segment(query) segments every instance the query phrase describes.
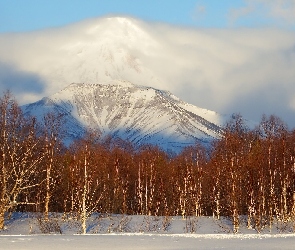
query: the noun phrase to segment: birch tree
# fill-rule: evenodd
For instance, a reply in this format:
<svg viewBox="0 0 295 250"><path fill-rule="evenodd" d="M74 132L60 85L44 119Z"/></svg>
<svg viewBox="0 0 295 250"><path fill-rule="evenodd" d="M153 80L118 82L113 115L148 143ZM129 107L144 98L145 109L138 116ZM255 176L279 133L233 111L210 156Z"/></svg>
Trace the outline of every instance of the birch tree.
<svg viewBox="0 0 295 250"><path fill-rule="evenodd" d="M34 118L25 119L16 101L12 99L10 93L5 93L3 97L0 100L0 172L0 229L4 229L4 216L6 212L21 204L27 205L34 202L28 200L28 192L37 186L42 182L39 177L39 164L44 157L39 140L37 140L36 131L36 122Z"/></svg>
<svg viewBox="0 0 295 250"><path fill-rule="evenodd" d="M46 177L45 185L44 214L44 219L48 221L49 211L49 206L53 190L56 184L58 173L57 164L58 166L58 157L57 157L60 152L62 145L61 141L63 132L62 129L62 115L56 115L52 113L49 113L44 116L42 121L40 125L43 146L44 148L44 162ZM54 173L51 172L54 171Z"/></svg>
<svg viewBox="0 0 295 250"><path fill-rule="evenodd" d="M97 138L97 135L89 134L84 140L78 141L72 145L71 150L72 159L69 166L70 170L69 172L72 176L71 180L74 181L74 185L70 185L73 189L71 193L72 193L73 197L72 196L73 208L79 213L81 224L82 234L85 234L87 229L86 224L87 219L93 212L98 210L98 204L104 196L105 186L99 172L99 165L100 163L96 156L98 152L95 142L91 138Z"/></svg>

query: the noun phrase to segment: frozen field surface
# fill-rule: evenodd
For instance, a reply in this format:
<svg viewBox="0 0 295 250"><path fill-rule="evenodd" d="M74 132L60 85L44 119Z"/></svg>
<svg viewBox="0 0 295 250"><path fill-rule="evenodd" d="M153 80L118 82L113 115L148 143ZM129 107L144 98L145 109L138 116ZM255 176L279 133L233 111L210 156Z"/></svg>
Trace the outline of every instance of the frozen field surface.
<svg viewBox="0 0 295 250"><path fill-rule="evenodd" d="M25 235L5 235L0 236L0 249L19 250L25 250L38 249L49 250L92 249L120 249L125 250L138 249L224 249L294 249L295 245L295 236L289 235L202 235L195 235L179 234L175 235L153 234L102 234L100 235Z"/></svg>

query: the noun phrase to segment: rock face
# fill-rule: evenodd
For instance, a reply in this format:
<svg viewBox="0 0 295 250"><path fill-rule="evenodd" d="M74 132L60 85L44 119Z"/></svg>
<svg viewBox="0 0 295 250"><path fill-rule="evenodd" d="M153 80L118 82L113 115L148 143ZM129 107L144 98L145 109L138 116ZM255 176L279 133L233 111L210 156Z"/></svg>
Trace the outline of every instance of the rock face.
<svg viewBox="0 0 295 250"><path fill-rule="evenodd" d="M66 132L66 137L65 142L69 143L75 139L82 137L88 127L99 131L102 137L110 136L113 138L120 138L131 142L136 146L141 146L147 144L157 145L164 150L169 151L178 152L187 146L195 144L196 142L207 143L213 139L220 137L222 131L220 127L224 119L222 116L214 112L191 105L182 101L169 92L155 89L150 87L138 86L126 81L113 81L107 85L99 84L78 84L74 83L57 93L34 103L23 106L22 109L26 115L32 115L40 119L48 112L52 112L63 115Z"/></svg>

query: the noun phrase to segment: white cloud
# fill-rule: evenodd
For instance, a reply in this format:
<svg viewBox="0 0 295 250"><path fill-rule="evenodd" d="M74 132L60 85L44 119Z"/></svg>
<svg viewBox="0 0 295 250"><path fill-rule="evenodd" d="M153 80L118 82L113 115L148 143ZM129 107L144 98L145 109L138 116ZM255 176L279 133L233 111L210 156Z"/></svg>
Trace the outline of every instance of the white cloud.
<svg viewBox="0 0 295 250"><path fill-rule="evenodd" d="M245 6L238 8L234 9L230 9L229 14L229 18L231 26L232 25L240 18L247 16L251 14L255 11L255 7L252 2L253 1L246 1L246 2Z"/></svg>
<svg viewBox="0 0 295 250"><path fill-rule="evenodd" d="M280 1L274 1L270 9L270 15L276 18L282 19L292 24L295 24L295 0L282 0Z"/></svg>
<svg viewBox="0 0 295 250"><path fill-rule="evenodd" d="M39 98L56 92L73 82L97 83L106 82L112 79L125 79L137 84L146 85L168 90L190 103L222 113L240 112L249 119L259 120L263 113L279 115L282 119L295 126L294 102L295 90L294 86L295 72L295 33L291 31L275 29L241 29L237 30L191 29L177 28L161 24L150 24L132 19L94 19L59 29L32 33L0 36L0 61L5 62L5 67L0 66L7 72L20 72L18 78L13 77L9 78L10 74L3 80L0 75L0 86L16 79L19 90L21 76L26 79L22 88L23 93L17 93L23 99L26 95L30 97L27 101L37 94ZM37 86L41 86L37 92L33 91ZM12 69L6 70L9 65Z"/></svg>
<svg viewBox="0 0 295 250"><path fill-rule="evenodd" d="M205 5L201 3L197 3L194 8L191 14L192 19L194 20L198 20L202 18L203 18L206 13L206 7Z"/></svg>
<svg viewBox="0 0 295 250"><path fill-rule="evenodd" d="M272 24L276 24L280 26L295 26L295 0L244 0L244 6L230 10L229 17L231 23L235 23L237 20L252 16L253 22L259 22L259 19L269 19L266 23Z"/></svg>

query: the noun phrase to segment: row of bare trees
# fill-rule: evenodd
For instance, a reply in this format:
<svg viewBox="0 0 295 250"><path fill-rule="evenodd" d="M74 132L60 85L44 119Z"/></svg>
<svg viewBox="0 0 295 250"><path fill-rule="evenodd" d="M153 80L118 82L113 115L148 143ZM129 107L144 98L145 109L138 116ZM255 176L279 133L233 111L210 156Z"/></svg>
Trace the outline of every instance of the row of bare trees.
<svg viewBox="0 0 295 250"><path fill-rule="evenodd" d="M212 154L210 158L210 170L214 179L212 184L214 197L213 212L217 217L225 214L232 217L234 230L238 232L240 215L247 215L247 223L249 228L255 228L259 231L266 226L272 227L274 218L282 222L295 221L295 131L289 132L286 126L278 117L273 116L267 117L263 116L262 120L257 128L251 131L246 129L240 116L226 127L223 139L215 143Z"/></svg>
<svg viewBox="0 0 295 250"><path fill-rule="evenodd" d="M60 118L48 113L40 123L33 118L25 118L18 106L8 93L0 99L0 202L0 229L4 227L4 213L17 209L23 211L34 211L43 212L46 220L50 211L79 214L82 224L82 231L86 233L86 219L92 212L149 215L214 216L218 219L221 215L232 218L235 233L239 230L241 216L246 215L248 227L259 231L264 227L272 227L274 221L289 222L295 221L295 131L289 131L284 123L277 116L263 117L259 125L254 129L249 130L243 123L243 119L239 116L228 123L224 130L223 138L213 142L209 149L199 145L186 149L177 156L170 157L158 148L150 146L135 150L127 143L121 143L120 147L109 143L96 140L97 135L90 133L67 148L63 147L60 139L61 127Z"/></svg>

